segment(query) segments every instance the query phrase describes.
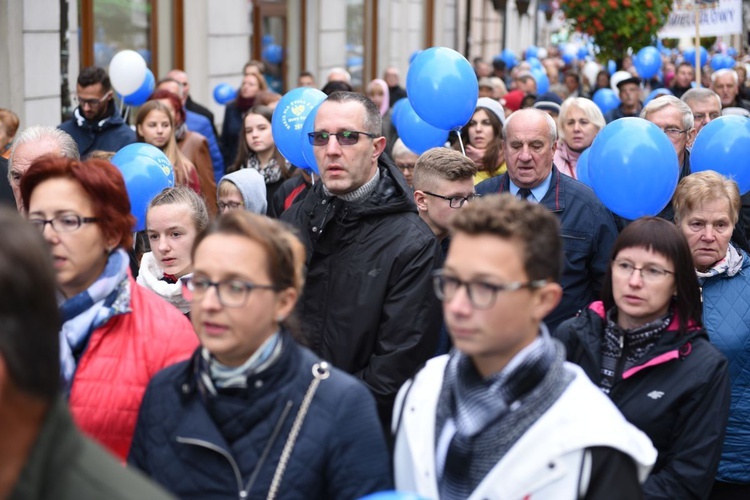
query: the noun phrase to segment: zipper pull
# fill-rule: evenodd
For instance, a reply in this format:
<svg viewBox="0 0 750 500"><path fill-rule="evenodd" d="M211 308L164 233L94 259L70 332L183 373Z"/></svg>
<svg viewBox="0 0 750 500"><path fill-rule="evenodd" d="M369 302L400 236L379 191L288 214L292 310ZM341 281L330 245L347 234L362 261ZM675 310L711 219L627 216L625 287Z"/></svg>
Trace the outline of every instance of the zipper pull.
<svg viewBox="0 0 750 500"><path fill-rule="evenodd" d="M619 344L621 351L624 347L624 335L622 335L619 340Z"/></svg>

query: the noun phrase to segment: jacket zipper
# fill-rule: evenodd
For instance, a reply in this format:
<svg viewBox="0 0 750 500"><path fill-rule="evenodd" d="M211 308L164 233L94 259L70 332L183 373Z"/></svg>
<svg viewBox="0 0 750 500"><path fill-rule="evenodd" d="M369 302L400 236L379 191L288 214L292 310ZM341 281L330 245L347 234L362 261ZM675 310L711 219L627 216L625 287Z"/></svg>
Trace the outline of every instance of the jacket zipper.
<svg viewBox="0 0 750 500"><path fill-rule="evenodd" d="M288 400L284 409L260 457L248 482L247 486L243 489L241 473L237 464L232 455L222 448L208 441L193 438L179 437L176 438L177 442L185 444L200 446L216 452L220 454L228 460L234 472L238 487L239 495L240 500L246 499L259 473L262 466L269 455L275 441L280 433L284 423L288 416L294 401Z"/></svg>
<svg viewBox="0 0 750 500"><path fill-rule="evenodd" d="M617 381L621 380L623 370L625 361L624 350L625 339L625 335L621 335L619 343L620 351L621 354L617 364L616 369L613 380L613 386Z"/></svg>

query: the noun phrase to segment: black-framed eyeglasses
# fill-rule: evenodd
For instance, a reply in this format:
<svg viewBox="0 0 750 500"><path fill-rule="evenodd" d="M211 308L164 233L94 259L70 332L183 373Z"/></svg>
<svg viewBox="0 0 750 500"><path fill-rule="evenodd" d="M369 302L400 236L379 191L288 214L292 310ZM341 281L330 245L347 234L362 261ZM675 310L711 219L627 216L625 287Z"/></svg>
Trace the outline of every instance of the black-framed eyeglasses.
<svg viewBox="0 0 750 500"><path fill-rule="evenodd" d="M361 134L372 139L376 137L374 134L360 131L343 131L335 133L332 133L321 131L308 133L310 144L314 146L324 146L328 144L331 136L335 136L340 145L355 145L358 141Z"/></svg>
<svg viewBox="0 0 750 500"><path fill-rule="evenodd" d="M82 106L87 105L92 108L98 106L106 100L112 95L111 91L107 91L105 95L98 99L82 99L80 96L76 95L76 101Z"/></svg>
<svg viewBox="0 0 750 500"><path fill-rule="evenodd" d="M476 194L473 194L467 197L461 196L456 196L448 197L434 193L426 191L421 191L428 195L449 201L450 208L455 209L461 208L467 202L469 202L480 196Z"/></svg>
<svg viewBox="0 0 750 500"><path fill-rule="evenodd" d="M215 286L220 304L229 308L236 308L244 306L251 291L255 289L279 291L279 287L272 285L262 285L238 279L229 279L216 282L200 276L182 277L181 279L183 292L183 297L190 302L203 300L209 289Z"/></svg>
<svg viewBox="0 0 750 500"><path fill-rule="evenodd" d="M232 210L236 210L241 208L244 207L244 203L234 202L225 203L223 202L218 202L217 205L220 212L222 212L227 209Z"/></svg>
<svg viewBox="0 0 750 500"><path fill-rule="evenodd" d="M668 127L662 129L669 137L676 138L680 136L682 134L687 133L689 129L684 129L684 130L672 127Z"/></svg>
<svg viewBox="0 0 750 500"><path fill-rule="evenodd" d="M48 223L57 233L71 232L77 230L84 224L98 221L98 218L94 217L83 217L71 214L62 214L48 220L39 218L29 218L29 222L37 228L41 234L43 233L46 226Z"/></svg>
<svg viewBox="0 0 750 500"><path fill-rule="evenodd" d="M629 261L621 260L612 260L613 272L624 278L629 279L635 271L639 271L642 279L649 282L653 282L661 280L669 274L674 274L674 272L667 270L655 265L647 265L639 268Z"/></svg>
<svg viewBox="0 0 750 500"><path fill-rule="evenodd" d="M449 301L453 299L460 288L465 287L470 302L475 309L487 309L493 306L496 300L498 292L511 292L526 288L535 289L543 286L548 282L545 280L536 280L523 283L519 282L506 283L501 285L488 283L480 281L464 281L452 276L446 276L441 269L433 274L434 291L439 300L444 301Z"/></svg>

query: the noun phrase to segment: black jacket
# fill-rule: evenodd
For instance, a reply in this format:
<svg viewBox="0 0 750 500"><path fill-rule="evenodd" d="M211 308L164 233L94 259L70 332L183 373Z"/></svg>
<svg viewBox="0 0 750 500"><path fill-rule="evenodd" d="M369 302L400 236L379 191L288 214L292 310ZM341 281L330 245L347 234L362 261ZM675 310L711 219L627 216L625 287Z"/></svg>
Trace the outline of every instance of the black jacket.
<svg viewBox="0 0 750 500"><path fill-rule="evenodd" d="M215 126L215 122L214 115L209 109L199 104L192 100L191 96L188 96L184 107L188 110L206 117L210 122L216 138L220 137Z"/></svg>
<svg viewBox="0 0 750 500"><path fill-rule="evenodd" d="M200 348L191 359L162 370L153 378L143 399L128 461L180 498L221 499L254 498L265 499L302 402L313 380L312 368L319 359L308 350L296 344L286 332L282 336L283 349L279 358L267 369L249 377L246 389L220 389L212 396L198 380L202 372L197 368ZM371 394L360 382L332 368L329 377L320 382L312 398L283 475L277 499L305 499L309 498L352 499L392 487L389 457Z"/></svg>
<svg viewBox="0 0 750 500"><path fill-rule="evenodd" d="M402 176L391 162L381 157L379 164L381 177L375 190L367 199L357 203L348 203L337 197L325 196L322 183L316 183L303 201L293 204L280 218L296 226L307 249L308 272L303 295L297 306L308 345L312 350L341 369L362 379L375 394L382 423L389 426L393 402L398 389L436 350L441 318L440 306L432 287L432 273L441 263L440 246L429 227L419 218L411 193Z"/></svg>
<svg viewBox="0 0 750 500"><path fill-rule="evenodd" d="M730 389L727 360L709 341L703 328L692 329L686 336L679 336L676 318L667 328L653 349L631 369L622 374L621 367L616 374L610 397L626 418L649 436L658 452L657 461L651 474L644 484L644 494L647 499L681 499L708 498L719 462L730 403ZM568 360L581 366L596 385L601 379L601 345L605 324L602 302L596 302L578 316L561 324L554 334L566 347Z"/></svg>

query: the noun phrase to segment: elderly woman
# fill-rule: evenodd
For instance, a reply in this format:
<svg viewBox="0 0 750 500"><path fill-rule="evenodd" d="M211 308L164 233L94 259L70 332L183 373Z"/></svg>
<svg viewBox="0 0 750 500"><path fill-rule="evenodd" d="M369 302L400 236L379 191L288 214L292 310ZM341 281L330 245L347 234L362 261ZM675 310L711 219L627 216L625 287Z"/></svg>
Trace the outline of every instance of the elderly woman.
<svg viewBox="0 0 750 500"><path fill-rule="evenodd" d="M419 156L407 147L399 137L393 146L392 157L394 162L403 175L409 187L413 189L413 180L414 168Z"/></svg>
<svg viewBox="0 0 750 500"><path fill-rule="evenodd" d="M726 359L709 341L701 321L702 315L699 286L693 272L689 246L671 222L655 217L645 217L630 224L622 232L612 248L612 261L605 277L602 302L595 302L577 317L560 324L554 335L565 344L568 360L581 366L595 384L608 395L628 420L648 435L658 452L656 464L644 487L644 498L706 498L711 488L721 452L721 444L729 406L729 379Z"/></svg>
<svg viewBox="0 0 750 500"><path fill-rule="evenodd" d="M78 161L69 159L44 157L32 165L22 178L20 188L29 221L38 228L49 245L57 275L60 309L63 322L61 333L61 375L73 417L81 429L124 460L128 453L142 396L151 377L164 367L188 357L198 343L188 321L179 311L136 283L129 274L129 260L126 249L131 247L134 219L130 213L130 204L122 176L112 164L101 160Z"/></svg>
<svg viewBox="0 0 750 500"><path fill-rule="evenodd" d="M557 144L557 148L553 160L559 171L577 180L577 163L581 153L591 145L595 137L605 125L605 120L603 114L595 103L589 99L578 97L566 99L562 104L558 120L560 137Z"/></svg>
<svg viewBox="0 0 750 500"><path fill-rule="evenodd" d="M150 384L143 401L129 461L180 498L211 498L352 499L392 487L389 460L372 395L362 383L318 359L312 352L298 345L287 327L303 284L305 253L301 243L278 221L244 211L229 211L217 219L196 239L193 249L194 275L185 282L186 294L192 304L191 319L202 345L191 359L161 372Z"/></svg>
<svg viewBox="0 0 750 500"><path fill-rule="evenodd" d="M705 171L687 176L679 184L674 196L675 222L687 239L702 291L704 322L712 343L728 357L731 382L731 406L722 455L711 498L750 498L750 308L747 303L750 296L750 256L729 241L738 218L740 194L736 183L712 171Z"/></svg>

